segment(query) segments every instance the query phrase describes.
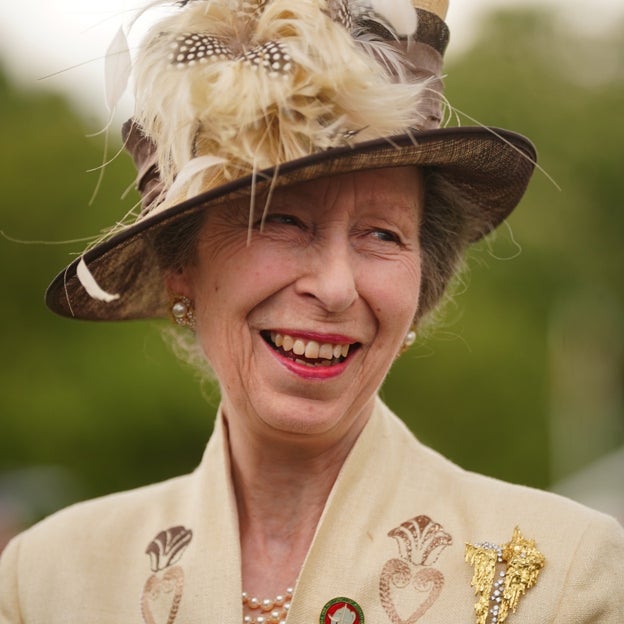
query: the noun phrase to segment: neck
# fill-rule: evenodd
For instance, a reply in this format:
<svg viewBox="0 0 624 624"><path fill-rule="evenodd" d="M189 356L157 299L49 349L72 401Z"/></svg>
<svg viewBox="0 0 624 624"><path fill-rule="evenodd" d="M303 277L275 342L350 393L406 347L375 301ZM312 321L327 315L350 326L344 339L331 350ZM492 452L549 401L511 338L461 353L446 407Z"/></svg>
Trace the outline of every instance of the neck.
<svg viewBox="0 0 624 624"><path fill-rule="evenodd" d="M232 419L228 424L232 474L238 510L241 546L243 587L248 594L262 599L284 594L287 588L294 586L313 538L328 497L345 460L360 432L361 428L333 443L322 447L306 444L294 445L290 442L261 441L257 435L240 426L240 421Z"/></svg>

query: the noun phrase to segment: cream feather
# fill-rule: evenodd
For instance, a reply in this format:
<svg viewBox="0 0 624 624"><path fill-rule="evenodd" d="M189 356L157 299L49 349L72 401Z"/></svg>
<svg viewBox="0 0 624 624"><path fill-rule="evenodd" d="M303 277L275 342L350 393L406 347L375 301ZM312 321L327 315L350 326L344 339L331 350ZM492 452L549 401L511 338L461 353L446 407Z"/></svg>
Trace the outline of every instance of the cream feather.
<svg viewBox="0 0 624 624"><path fill-rule="evenodd" d="M219 165L225 164L224 159L208 155L194 158L187 162L185 166L181 169L172 185L168 190L165 198L166 204L170 203L180 196L184 188L199 174L204 174L210 169ZM200 193L200 189L191 188L188 190L194 194ZM154 214L159 211L158 207L149 214Z"/></svg>
<svg viewBox="0 0 624 624"><path fill-rule="evenodd" d="M79 280L82 285L91 298L109 303L120 298L120 294L111 294L102 289L87 266L84 258L81 258L77 266L76 273Z"/></svg>
<svg viewBox="0 0 624 624"><path fill-rule="evenodd" d="M106 101L107 107L110 113L114 113L119 100L125 91L131 74L132 64L127 41L123 26L122 25L113 39L107 51L105 62L105 77Z"/></svg>
<svg viewBox="0 0 624 624"><path fill-rule="evenodd" d="M204 188L216 185L259 169L272 166L349 142L354 137L359 141L400 133L419 124L418 101L427 91L427 81L409 84L401 81L404 62L398 49L366 33L358 34L357 24L351 31L329 15L351 7L346 0L259 0L191 0L175 14L160 21L150 30L135 64L136 106L135 117L157 146L159 168L167 190L192 158L210 156L224 161L221 166L193 170L193 176L201 175ZM164 201L168 204L179 201L198 187L189 176L186 185L179 183ZM407 23L400 0L392 0L393 10L379 16L393 26Z"/></svg>
<svg viewBox="0 0 624 624"><path fill-rule="evenodd" d="M371 0L371 7L374 12L385 20L393 29L398 36L410 36L414 35L417 25L417 15L413 7L411 0Z"/></svg>

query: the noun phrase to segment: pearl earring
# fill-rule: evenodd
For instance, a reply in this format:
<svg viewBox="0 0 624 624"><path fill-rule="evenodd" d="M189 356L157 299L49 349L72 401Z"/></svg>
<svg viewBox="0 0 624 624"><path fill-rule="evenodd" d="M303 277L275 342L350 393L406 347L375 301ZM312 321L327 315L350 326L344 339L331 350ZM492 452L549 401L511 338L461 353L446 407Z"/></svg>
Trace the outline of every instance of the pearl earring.
<svg viewBox="0 0 624 624"><path fill-rule="evenodd" d="M187 327L194 330L196 326L196 322L193 304L191 300L188 297L180 295L175 295L171 307L171 313L175 323L181 326Z"/></svg>
<svg viewBox="0 0 624 624"><path fill-rule="evenodd" d="M416 333L414 330L410 330L406 335L404 339L403 346L404 349L408 349L410 347L415 343L416 339Z"/></svg>

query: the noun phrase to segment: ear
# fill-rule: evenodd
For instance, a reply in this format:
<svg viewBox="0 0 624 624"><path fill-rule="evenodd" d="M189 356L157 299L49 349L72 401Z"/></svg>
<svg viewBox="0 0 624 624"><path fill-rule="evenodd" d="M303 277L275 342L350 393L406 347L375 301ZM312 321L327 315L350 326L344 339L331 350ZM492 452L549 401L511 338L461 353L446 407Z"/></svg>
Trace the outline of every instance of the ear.
<svg viewBox="0 0 624 624"><path fill-rule="evenodd" d="M194 281L192 278L192 272L188 266L183 269L175 271L167 271L164 276L163 280L167 291L173 294L187 297L192 301L194 301L195 288L194 287Z"/></svg>

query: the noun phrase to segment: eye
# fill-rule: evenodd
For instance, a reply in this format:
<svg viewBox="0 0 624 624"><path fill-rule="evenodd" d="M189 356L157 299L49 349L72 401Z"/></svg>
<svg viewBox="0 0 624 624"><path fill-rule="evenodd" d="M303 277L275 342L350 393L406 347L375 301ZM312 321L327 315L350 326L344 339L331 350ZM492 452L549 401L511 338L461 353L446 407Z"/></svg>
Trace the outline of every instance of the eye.
<svg viewBox="0 0 624 624"><path fill-rule="evenodd" d="M298 218L292 215L280 213L270 213L262 220L257 221L255 225L258 228L268 224L283 225L293 226L305 229L305 224Z"/></svg>
<svg viewBox="0 0 624 624"><path fill-rule="evenodd" d="M278 214L269 214L266 219L267 223L268 222L276 223L286 225L292 225L300 227L303 227L301 220L294 216L286 214L276 213Z"/></svg>
<svg viewBox="0 0 624 624"><path fill-rule="evenodd" d="M397 233L390 230L384 229L371 229L371 235L377 240L383 242L389 242L398 244L402 246L402 239Z"/></svg>

